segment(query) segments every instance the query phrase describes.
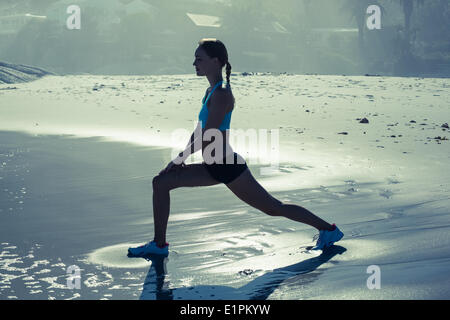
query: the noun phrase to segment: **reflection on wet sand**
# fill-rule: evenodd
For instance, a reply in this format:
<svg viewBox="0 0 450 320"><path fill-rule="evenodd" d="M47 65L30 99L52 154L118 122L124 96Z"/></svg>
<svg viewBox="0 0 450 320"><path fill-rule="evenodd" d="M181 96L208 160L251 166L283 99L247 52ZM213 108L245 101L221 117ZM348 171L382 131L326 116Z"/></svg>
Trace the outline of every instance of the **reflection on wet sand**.
<svg viewBox="0 0 450 320"><path fill-rule="evenodd" d="M247 284L238 288L220 285L199 285L188 287L170 288L170 280L165 279L171 276L167 271L167 265L170 260L169 258L155 255L150 255L145 258L153 263L152 264L147 274L140 299L149 300L165 300L182 299L225 300L266 300L285 280L296 277L295 282L299 285L303 285L314 281L319 274L312 274L317 268L331 259L338 254L342 254L347 250L344 247L335 245L325 250L318 256L284 267L272 270L259 277L256 278Z"/></svg>

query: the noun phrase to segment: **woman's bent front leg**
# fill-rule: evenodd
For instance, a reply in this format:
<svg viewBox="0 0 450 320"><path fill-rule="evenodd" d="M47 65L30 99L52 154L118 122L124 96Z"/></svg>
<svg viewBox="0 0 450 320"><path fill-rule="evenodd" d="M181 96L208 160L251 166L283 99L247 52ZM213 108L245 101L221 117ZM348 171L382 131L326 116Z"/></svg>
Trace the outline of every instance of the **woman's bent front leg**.
<svg viewBox="0 0 450 320"><path fill-rule="evenodd" d="M157 182L156 184L154 178L153 183L153 208L154 230L154 240L158 246L163 246L166 242L166 232L169 215L170 207L170 189L159 187Z"/></svg>
<svg viewBox="0 0 450 320"><path fill-rule="evenodd" d="M170 209L170 191L176 188L183 187L188 187L209 186L219 184L220 182L211 177L204 165L200 163L195 163L163 173L154 177L152 182L153 188L153 206L154 228L154 239L158 246L163 246L166 242L166 233Z"/></svg>

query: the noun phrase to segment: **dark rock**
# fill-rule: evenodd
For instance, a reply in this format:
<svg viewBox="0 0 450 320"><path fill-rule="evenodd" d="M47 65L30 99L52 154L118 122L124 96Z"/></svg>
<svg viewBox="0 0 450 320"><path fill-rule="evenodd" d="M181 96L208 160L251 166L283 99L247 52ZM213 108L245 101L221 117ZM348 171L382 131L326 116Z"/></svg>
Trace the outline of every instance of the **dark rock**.
<svg viewBox="0 0 450 320"><path fill-rule="evenodd" d="M369 120L366 118L364 118L360 120L360 123L369 123Z"/></svg>
<svg viewBox="0 0 450 320"><path fill-rule="evenodd" d="M238 272L240 275L249 275L253 273L255 271L251 269L246 269Z"/></svg>

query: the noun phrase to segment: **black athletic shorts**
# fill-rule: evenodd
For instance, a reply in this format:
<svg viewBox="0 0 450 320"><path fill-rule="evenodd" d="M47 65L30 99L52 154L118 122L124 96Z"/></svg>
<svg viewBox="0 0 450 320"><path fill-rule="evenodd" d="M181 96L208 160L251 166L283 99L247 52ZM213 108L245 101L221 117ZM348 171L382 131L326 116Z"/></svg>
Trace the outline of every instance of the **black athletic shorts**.
<svg viewBox="0 0 450 320"><path fill-rule="evenodd" d="M226 184L231 182L235 179L248 168L244 158L243 158L235 152L233 154L233 159L232 163L226 163L227 159L224 157L222 161L222 164L218 163L207 164L204 160L203 164L212 177L218 181ZM238 163L238 156L240 159L240 163ZM230 162L230 159L227 161Z"/></svg>

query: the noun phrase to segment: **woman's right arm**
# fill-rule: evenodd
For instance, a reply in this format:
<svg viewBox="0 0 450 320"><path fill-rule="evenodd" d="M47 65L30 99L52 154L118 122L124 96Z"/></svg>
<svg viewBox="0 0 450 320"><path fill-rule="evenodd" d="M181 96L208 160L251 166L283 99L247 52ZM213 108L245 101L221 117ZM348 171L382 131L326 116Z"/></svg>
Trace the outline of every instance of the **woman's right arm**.
<svg viewBox="0 0 450 320"><path fill-rule="evenodd" d="M202 133L201 122L199 121L196 128L192 134L187 145L186 146L184 151L180 152L178 156L173 160L171 161L176 164L184 162L189 156L190 155L196 152L202 148L202 142L201 144L202 137ZM196 140L200 139L200 141Z"/></svg>
<svg viewBox="0 0 450 320"><path fill-rule="evenodd" d="M200 137L197 135L201 135L202 132L201 127L201 123L202 122L198 121L197 126L194 130L185 148L186 149L189 145L193 145L193 143L197 137Z"/></svg>
<svg viewBox="0 0 450 320"><path fill-rule="evenodd" d="M185 166L184 162L190 154L192 154L201 149L202 143L200 142L196 142L197 139L201 138L202 133L201 122L198 122L198 124L196 128L192 134L186 147L184 151L179 153L177 157L170 162L166 167L166 168L160 171L159 174L165 173L173 168L176 168L181 165L181 166Z"/></svg>

